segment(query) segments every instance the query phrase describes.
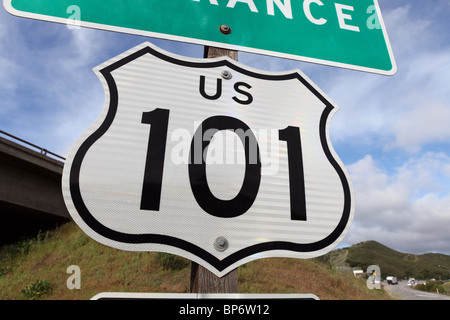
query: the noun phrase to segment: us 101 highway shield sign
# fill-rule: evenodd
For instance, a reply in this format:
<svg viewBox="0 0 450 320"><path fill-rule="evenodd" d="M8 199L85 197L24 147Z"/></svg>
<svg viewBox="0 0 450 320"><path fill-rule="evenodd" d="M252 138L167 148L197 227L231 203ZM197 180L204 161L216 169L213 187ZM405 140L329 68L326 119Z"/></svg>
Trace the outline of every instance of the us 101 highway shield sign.
<svg viewBox="0 0 450 320"><path fill-rule="evenodd" d="M222 276L243 263L265 257L312 258L332 250L344 237L353 219L354 206L352 185L345 168L331 146L328 129L331 118L338 109L316 86L299 71L277 73L260 71L242 65L228 58L208 59L187 58L168 53L147 42L94 69L104 85L107 100L100 116L78 139L67 158L63 174L63 194L68 209L75 222L91 237L104 244L124 250L149 251L162 251L186 257Z"/></svg>

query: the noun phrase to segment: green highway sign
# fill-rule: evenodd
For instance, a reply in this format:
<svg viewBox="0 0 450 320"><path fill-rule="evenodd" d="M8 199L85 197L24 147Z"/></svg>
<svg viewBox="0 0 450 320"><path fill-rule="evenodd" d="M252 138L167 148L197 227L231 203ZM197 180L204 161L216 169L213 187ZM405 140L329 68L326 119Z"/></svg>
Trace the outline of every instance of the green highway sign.
<svg viewBox="0 0 450 320"><path fill-rule="evenodd" d="M393 75L397 68L377 0L113 0L4 0L4 6L9 13L19 16L48 21L173 40L237 50L352 69L362 71L388 75Z"/></svg>

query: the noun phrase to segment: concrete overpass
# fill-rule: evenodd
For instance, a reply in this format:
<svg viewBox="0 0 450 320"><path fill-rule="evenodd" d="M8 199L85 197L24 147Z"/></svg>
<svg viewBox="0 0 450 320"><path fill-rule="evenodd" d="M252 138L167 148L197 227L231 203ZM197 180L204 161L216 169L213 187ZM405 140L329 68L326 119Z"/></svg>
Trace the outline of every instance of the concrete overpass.
<svg viewBox="0 0 450 320"><path fill-rule="evenodd" d="M49 154L56 155L25 141L0 131L7 139L0 136L0 244L16 241L27 236L34 235L39 231L54 227L71 220L64 203L61 188L61 179L64 162L48 156ZM12 142L12 139L21 143ZM35 149L40 151L31 150Z"/></svg>

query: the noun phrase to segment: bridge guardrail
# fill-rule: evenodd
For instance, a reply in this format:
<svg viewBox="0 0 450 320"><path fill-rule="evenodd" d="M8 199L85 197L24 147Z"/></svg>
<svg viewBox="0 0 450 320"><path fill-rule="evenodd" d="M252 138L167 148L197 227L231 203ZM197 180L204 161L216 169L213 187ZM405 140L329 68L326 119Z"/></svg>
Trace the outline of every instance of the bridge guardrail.
<svg viewBox="0 0 450 320"><path fill-rule="evenodd" d="M41 154L47 156L51 155L52 156L60 159L65 161L66 160L65 158L46 149L38 146L32 143L20 138L6 132L2 130L0 130L0 134L2 134L10 138L12 138L25 144L39 150Z"/></svg>

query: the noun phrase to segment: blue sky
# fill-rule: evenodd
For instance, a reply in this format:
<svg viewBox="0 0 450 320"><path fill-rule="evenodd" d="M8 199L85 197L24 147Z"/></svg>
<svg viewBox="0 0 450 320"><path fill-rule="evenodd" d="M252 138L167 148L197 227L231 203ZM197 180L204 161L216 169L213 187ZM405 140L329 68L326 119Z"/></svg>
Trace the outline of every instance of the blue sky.
<svg viewBox="0 0 450 320"><path fill-rule="evenodd" d="M450 1L446 0L421 1L393 0L379 0L398 68L398 73L391 77L245 53L239 53L239 62L262 70L275 71L300 69L311 79L341 108L331 122L330 135L334 148L350 173L355 188L356 200L355 220L342 245L348 245L367 240L376 240L397 250L412 253L439 252L450 254L450 39L449 32ZM65 25L14 17L2 9L0 15L0 129L65 156L76 139L98 116L104 104L104 90L92 68L145 41L149 41L166 50L191 57L202 57L202 46L89 29L70 29Z"/></svg>

